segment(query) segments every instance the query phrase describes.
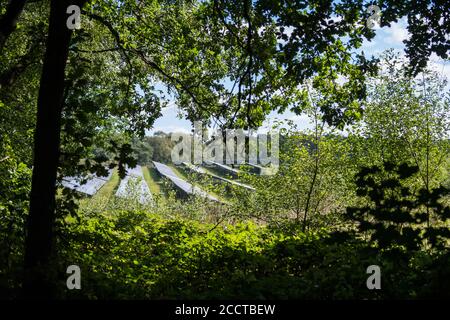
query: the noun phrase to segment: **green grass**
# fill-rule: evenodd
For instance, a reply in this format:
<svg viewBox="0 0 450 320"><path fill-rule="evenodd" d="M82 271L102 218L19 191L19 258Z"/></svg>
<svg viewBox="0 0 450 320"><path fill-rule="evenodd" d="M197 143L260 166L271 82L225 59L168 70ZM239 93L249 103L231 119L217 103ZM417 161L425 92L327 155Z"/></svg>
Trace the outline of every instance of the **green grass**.
<svg viewBox="0 0 450 320"><path fill-rule="evenodd" d="M215 175L220 177L225 178L232 180L233 180L233 178L229 176L224 175L223 172L220 171L210 167L203 166L202 169L206 171L208 173L212 175Z"/></svg>
<svg viewBox="0 0 450 320"><path fill-rule="evenodd" d="M106 210L110 201L115 194L120 182L120 178L116 169L114 169L110 178L92 197L84 197L80 199L79 204L80 208L83 208L89 210Z"/></svg>
<svg viewBox="0 0 450 320"><path fill-rule="evenodd" d="M115 194L115 192L118 187L120 182L120 178L116 169L114 169L112 173L111 177L108 182L105 183L92 198L93 199L106 197L108 199Z"/></svg>
<svg viewBox="0 0 450 320"><path fill-rule="evenodd" d="M150 191L153 195L157 195L162 193L162 188L161 183L162 185L162 180L160 176L158 174L155 168L148 167L146 166L142 166L142 167L144 178L149 187Z"/></svg>
<svg viewBox="0 0 450 320"><path fill-rule="evenodd" d="M168 166L174 171L176 175L183 179L187 181L189 181L189 176L187 172L183 169L170 164Z"/></svg>

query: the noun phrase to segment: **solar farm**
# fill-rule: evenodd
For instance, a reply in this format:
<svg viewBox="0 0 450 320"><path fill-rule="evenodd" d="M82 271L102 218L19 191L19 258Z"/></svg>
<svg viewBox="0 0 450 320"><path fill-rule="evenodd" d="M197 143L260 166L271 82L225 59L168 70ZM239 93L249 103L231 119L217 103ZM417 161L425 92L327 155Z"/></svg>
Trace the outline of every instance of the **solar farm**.
<svg viewBox="0 0 450 320"><path fill-rule="evenodd" d="M193 173L211 178L218 183L223 183L245 189L254 192L254 188L237 180L240 171L229 166L214 162L209 162L205 166L193 165L186 162L177 167L153 161L151 166L126 167L126 176L117 183L113 188L113 195L118 198L125 199L134 199L142 204L152 204L156 191L152 187L156 182L154 177L150 174L143 174L146 172L150 173L150 170L157 175L157 179L167 181L179 198L185 198L189 196L197 196L215 202L222 202L218 197L202 189L202 187L190 182L179 172ZM76 191L84 195L92 197L99 193L102 188L106 189L106 185L112 181L112 177L118 173L113 170L109 170L107 177L100 177L95 175L91 175L83 178L77 177L63 177L61 184L62 186Z"/></svg>

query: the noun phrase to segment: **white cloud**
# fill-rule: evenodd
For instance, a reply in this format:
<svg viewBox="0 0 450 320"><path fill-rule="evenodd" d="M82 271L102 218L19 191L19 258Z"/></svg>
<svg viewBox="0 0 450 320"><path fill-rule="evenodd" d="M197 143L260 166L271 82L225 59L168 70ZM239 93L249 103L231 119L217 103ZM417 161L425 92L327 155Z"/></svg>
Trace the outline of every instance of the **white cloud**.
<svg viewBox="0 0 450 320"><path fill-rule="evenodd" d="M391 24L391 27L385 27L382 29L387 37L384 37L385 42L392 44L401 45L403 44L403 40L404 40L408 39L409 35L409 34L406 28L406 24L405 20L400 20L399 22Z"/></svg>
<svg viewBox="0 0 450 320"><path fill-rule="evenodd" d="M374 47L377 45L376 41L377 43L376 39L371 39L373 40L369 41L366 39L365 38L362 44L362 48L365 49Z"/></svg>
<svg viewBox="0 0 450 320"><path fill-rule="evenodd" d="M168 113L170 112L177 111L178 109L178 107L174 101L169 101L166 106L163 107L161 111L163 115Z"/></svg>
<svg viewBox="0 0 450 320"><path fill-rule="evenodd" d="M450 81L450 61L448 60L444 60L440 58L434 53L432 53L429 60L429 65L431 69L437 72L439 76L444 77L449 81Z"/></svg>

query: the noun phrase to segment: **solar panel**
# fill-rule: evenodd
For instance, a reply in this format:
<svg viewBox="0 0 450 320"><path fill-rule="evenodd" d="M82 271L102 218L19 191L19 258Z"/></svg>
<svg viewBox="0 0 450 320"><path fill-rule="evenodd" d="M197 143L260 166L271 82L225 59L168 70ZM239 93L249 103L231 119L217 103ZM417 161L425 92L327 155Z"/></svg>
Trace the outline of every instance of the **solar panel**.
<svg viewBox="0 0 450 320"><path fill-rule="evenodd" d="M154 164L159 173L167 178L173 182L176 186L187 194L194 194L202 196L214 201L218 201L218 199L210 195L198 187L191 184L180 178L175 174L171 168L161 163L153 161Z"/></svg>
<svg viewBox="0 0 450 320"><path fill-rule="evenodd" d="M81 184L82 177L64 177L61 183L64 187L69 188L88 195L93 195L108 181L94 176L92 176L85 184Z"/></svg>
<svg viewBox="0 0 450 320"><path fill-rule="evenodd" d="M218 201L218 199L210 195L209 194L198 187L191 184L179 178L171 176L167 176L167 178L171 180L174 184L186 193L189 194L193 194L208 198L214 201Z"/></svg>
<svg viewBox="0 0 450 320"><path fill-rule="evenodd" d="M140 177L144 178L141 166L137 166L133 168L126 166L126 174L129 175L133 176Z"/></svg>
<svg viewBox="0 0 450 320"><path fill-rule="evenodd" d="M187 162L185 162L181 163L191 170L198 173L202 174L206 174L217 180L223 181L228 183L231 184L245 188L252 191L256 190L252 187L248 185L235 181L227 179L211 173L198 166L195 166Z"/></svg>
<svg viewBox="0 0 450 320"><path fill-rule="evenodd" d="M249 190L253 191L256 189L248 185L235 181L224 178L213 174L211 174L212 177L218 180L220 180L228 183L234 185L245 188Z"/></svg>
<svg viewBox="0 0 450 320"><path fill-rule="evenodd" d="M121 181L115 195L119 197L127 197L129 192L128 191L128 186L129 178L130 178L127 174Z"/></svg>
<svg viewBox="0 0 450 320"><path fill-rule="evenodd" d="M154 161L153 162L154 164L159 173L165 176L169 176L176 177L178 176L167 166L161 163Z"/></svg>
<svg viewBox="0 0 450 320"><path fill-rule="evenodd" d="M183 162L181 163L189 169L197 173L204 174L208 173L202 168L198 166L193 165L187 162Z"/></svg>
<svg viewBox="0 0 450 320"><path fill-rule="evenodd" d="M139 202L142 203L147 203L153 200L151 192L145 180L141 180L140 185L140 195Z"/></svg>
<svg viewBox="0 0 450 320"><path fill-rule="evenodd" d="M138 166L134 168L127 168L127 175L122 179L118 188L115 195L122 198L130 198L134 194L138 194L138 201L143 204L147 203L152 201L152 196L149 188L147 184L144 179L142 168Z"/></svg>
<svg viewBox="0 0 450 320"><path fill-rule="evenodd" d="M237 177L239 173L239 171L233 168L226 165L224 165L220 163L216 162L208 161L207 164L215 166L229 173L233 176Z"/></svg>

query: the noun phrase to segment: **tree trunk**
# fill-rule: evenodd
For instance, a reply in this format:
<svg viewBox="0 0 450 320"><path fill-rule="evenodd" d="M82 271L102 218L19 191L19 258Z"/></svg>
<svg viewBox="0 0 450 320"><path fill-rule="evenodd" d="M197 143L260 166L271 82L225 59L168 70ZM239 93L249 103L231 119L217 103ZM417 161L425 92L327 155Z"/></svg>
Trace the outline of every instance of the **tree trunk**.
<svg viewBox="0 0 450 320"><path fill-rule="evenodd" d="M64 90L64 77L71 32L66 26L66 9L69 4L67 0L51 0L51 6L47 44L40 83L37 111L37 120L34 141L34 154L32 184L30 200L30 210L27 225L27 235L25 247L25 271L24 288L25 298L50 298L52 294L51 289L51 282L48 277L51 272L48 266L52 251L56 182L59 154L62 106Z"/></svg>
<svg viewBox="0 0 450 320"><path fill-rule="evenodd" d="M10 0L5 14L0 18L0 51L2 50L7 39L11 33L15 30L18 18L23 10L26 0Z"/></svg>

